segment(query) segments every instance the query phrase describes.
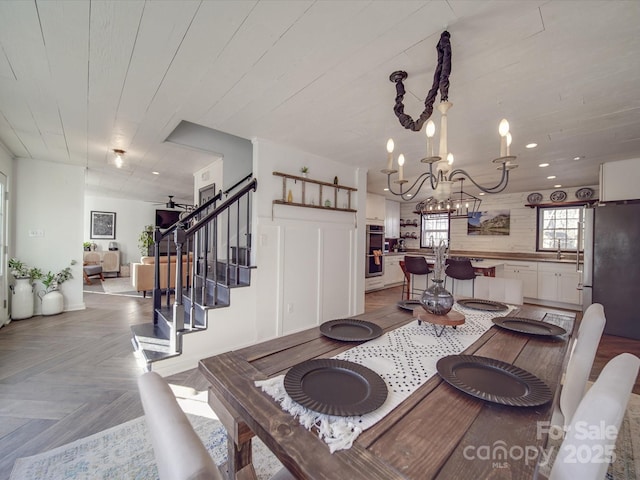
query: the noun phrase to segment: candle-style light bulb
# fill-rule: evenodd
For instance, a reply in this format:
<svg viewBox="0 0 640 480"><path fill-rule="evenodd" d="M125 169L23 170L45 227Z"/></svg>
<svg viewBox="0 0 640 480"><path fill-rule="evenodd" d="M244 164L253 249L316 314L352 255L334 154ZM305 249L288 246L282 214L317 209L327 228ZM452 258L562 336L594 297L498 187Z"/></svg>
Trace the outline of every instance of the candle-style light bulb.
<svg viewBox="0 0 640 480"><path fill-rule="evenodd" d="M502 119L499 124L499 128L498 130L501 137L500 150L500 156L503 157L508 155L507 150L507 135L509 132L509 124L506 119Z"/></svg>
<svg viewBox="0 0 640 480"><path fill-rule="evenodd" d="M435 123L431 120L430 119L427 123L426 127L427 147L427 157L433 157L433 139L435 132Z"/></svg>
<svg viewBox="0 0 640 480"><path fill-rule="evenodd" d="M510 146L512 142L512 136L510 132L507 132L506 137L506 155L509 156L510 154Z"/></svg>
<svg viewBox="0 0 640 480"><path fill-rule="evenodd" d="M448 153L447 157L447 161L448 165L452 165L454 161L454 157L452 153Z"/></svg>
<svg viewBox="0 0 640 480"><path fill-rule="evenodd" d="M400 154L398 158L399 174L399 180L403 180L403 166L405 162L405 159L403 154Z"/></svg>
<svg viewBox="0 0 640 480"><path fill-rule="evenodd" d="M387 170L392 170L394 145L394 141L390 138L387 142L386 149L387 147L388 157Z"/></svg>

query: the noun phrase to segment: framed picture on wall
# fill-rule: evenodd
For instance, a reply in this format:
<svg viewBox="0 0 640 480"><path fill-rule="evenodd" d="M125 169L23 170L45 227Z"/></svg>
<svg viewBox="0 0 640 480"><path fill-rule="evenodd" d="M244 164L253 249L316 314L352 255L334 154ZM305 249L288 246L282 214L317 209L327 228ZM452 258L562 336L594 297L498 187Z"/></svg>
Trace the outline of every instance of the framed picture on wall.
<svg viewBox="0 0 640 480"><path fill-rule="evenodd" d="M485 211L477 212L468 218L467 235L510 235L510 210L491 210L489 211Z"/></svg>
<svg viewBox="0 0 640 480"><path fill-rule="evenodd" d="M116 231L116 213L114 212L91 211L90 226L90 239L115 239Z"/></svg>

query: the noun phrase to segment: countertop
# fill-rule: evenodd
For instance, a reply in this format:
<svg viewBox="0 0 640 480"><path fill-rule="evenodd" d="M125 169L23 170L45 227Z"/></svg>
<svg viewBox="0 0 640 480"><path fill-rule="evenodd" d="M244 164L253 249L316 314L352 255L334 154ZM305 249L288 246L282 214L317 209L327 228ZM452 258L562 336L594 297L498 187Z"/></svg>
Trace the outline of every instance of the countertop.
<svg viewBox="0 0 640 480"><path fill-rule="evenodd" d="M454 251L447 252L450 257L467 257L475 259L510 260L558 263L574 264L576 260L575 254L565 254L558 260L555 253L539 253L493 252L463 251ZM383 254L390 256L418 255L433 256L432 249L411 249L404 252L391 252Z"/></svg>

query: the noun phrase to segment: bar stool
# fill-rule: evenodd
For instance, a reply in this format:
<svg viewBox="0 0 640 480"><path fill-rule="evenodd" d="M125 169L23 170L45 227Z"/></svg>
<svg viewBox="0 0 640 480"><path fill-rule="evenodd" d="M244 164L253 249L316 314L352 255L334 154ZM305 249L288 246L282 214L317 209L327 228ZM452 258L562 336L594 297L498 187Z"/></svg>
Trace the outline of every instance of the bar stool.
<svg viewBox="0 0 640 480"><path fill-rule="evenodd" d="M405 271L410 275L408 280L405 275L403 280L402 293L401 299L405 299L405 285L407 285L406 289L407 293L407 299L410 299L417 292L422 293L422 291L414 289L414 275L426 275L428 280L428 276L431 272L425 258L421 256L404 256Z"/></svg>
<svg viewBox="0 0 640 480"><path fill-rule="evenodd" d="M452 279L451 293L454 293L454 283L455 279L462 280L472 280L472 298L474 295L474 288L475 272L470 260L467 258L450 258L446 260L445 276L445 289L446 287L446 276Z"/></svg>

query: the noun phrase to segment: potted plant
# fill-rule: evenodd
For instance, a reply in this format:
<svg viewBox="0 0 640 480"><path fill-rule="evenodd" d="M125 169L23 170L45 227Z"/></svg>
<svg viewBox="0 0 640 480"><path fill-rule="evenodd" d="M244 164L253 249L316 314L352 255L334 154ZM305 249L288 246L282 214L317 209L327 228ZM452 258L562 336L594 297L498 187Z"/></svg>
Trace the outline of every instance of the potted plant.
<svg viewBox="0 0 640 480"><path fill-rule="evenodd" d="M149 251L151 247L154 243L153 236L153 231L154 229L152 225L146 225L143 230L140 234L138 240L138 245L140 252L142 256L149 256Z"/></svg>
<svg viewBox="0 0 640 480"><path fill-rule="evenodd" d="M308 173L309 169L307 166L302 166L300 170L301 173L304 178L307 178Z"/></svg>
<svg viewBox="0 0 640 480"><path fill-rule="evenodd" d="M83 247L84 251L90 251L93 243L86 241L84 242L83 243Z"/></svg>
<svg viewBox="0 0 640 480"><path fill-rule="evenodd" d="M47 274L41 275L40 281L44 285L45 289L37 293L42 303L42 315L52 315L61 313L63 310L64 302L64 298L62 294L59 290L61 284L73 277L71 270L71 266L76 264L76 260L72 260L69 266L54 274L50 270Z"/></svg>
<svg viewBox="0 0 640 480"><path fill-rule="evenodd" d="M12 293L11 310L11 316L12 320L24 319L32 317L34 312L33 295L34 288L33 285L33 280L41 278L42 274L41 270L35 267L31 267L16 258L11 258L8 263L10 271L15 280L15 284L9 286Z"/></svg>

